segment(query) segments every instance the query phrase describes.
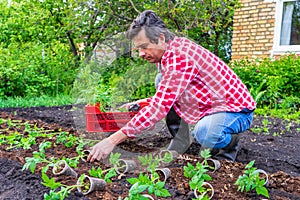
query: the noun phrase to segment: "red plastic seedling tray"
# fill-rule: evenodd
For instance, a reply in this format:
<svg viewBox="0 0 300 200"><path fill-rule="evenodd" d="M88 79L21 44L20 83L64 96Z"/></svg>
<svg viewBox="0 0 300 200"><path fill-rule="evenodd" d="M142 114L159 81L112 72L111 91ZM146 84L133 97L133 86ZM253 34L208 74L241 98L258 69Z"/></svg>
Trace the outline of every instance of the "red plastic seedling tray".
<svg viewBox="0 0 300 200"><path fill-rule="evenodd" d="M137 112L101 112L100 109L100 104L98 103L95 105L89 105L85 106L86 124L86 131L89 132L113 132L117 131L129 122L131 119Z"/></svg>

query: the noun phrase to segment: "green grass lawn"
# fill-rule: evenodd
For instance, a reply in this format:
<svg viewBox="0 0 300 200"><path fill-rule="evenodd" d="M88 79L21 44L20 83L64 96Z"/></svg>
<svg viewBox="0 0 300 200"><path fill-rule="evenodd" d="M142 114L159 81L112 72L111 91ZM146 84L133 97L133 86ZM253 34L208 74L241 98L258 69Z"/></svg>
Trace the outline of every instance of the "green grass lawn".
<svg viewBox="0 0 300 200"><path fill-rule="evenodd" d="M0 99L0 108L15 107L28 107L47 106L53 106L68 105L73 104L73 101L71 96L65 95L57 95L59 96L51 97L47 96L31 97L19 98L21 97L14 98Z"/></svg>

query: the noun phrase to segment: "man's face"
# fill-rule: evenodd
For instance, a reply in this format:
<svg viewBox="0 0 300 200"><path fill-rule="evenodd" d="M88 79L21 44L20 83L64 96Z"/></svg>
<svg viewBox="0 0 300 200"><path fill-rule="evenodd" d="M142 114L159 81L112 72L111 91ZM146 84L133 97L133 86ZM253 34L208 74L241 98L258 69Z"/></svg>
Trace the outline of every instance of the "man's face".
<svg viewBox="0 0 300 200"><path fill-rule="evenodd" d="M162 34L159 39L158 42L158 44L152 43L150 41L148 37L146 36L145 32L146 31L142 29L133 39L133 42L136 49L139 50L139 56L144 59L150 62L151 63L155 63L160 62L161 59L165 51L166 46L165 41L164 35Z"/></svg>

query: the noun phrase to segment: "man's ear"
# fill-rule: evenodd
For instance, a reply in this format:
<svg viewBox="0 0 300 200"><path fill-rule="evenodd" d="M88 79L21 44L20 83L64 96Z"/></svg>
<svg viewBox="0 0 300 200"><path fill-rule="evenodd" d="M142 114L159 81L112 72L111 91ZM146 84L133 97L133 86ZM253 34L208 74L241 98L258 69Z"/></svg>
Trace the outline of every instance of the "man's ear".
<svg viewBox="0 0 300 200"><path fill-rule="evenodd" d="M162 32L159 37L159 42L162 44L166 43L165 42L165 36Z"/></svg>

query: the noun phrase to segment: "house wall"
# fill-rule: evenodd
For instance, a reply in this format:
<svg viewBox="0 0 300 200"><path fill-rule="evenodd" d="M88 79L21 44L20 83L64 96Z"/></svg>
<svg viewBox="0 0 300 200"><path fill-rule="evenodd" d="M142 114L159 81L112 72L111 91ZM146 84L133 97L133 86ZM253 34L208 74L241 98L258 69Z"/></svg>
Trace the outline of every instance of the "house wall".
<svg viewBox="0 0 300 200"><path fill-rule="evenodd" d="M275 1L265 0L241 0L241 7L235 10L234 22L233 26L232 49L232 59L251 58L249 59L259 58L270 57L273 44L275 21L275 9L276 5Z"/></svg>

